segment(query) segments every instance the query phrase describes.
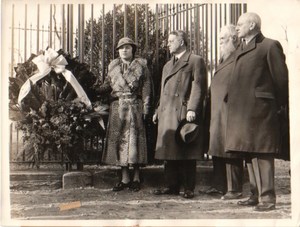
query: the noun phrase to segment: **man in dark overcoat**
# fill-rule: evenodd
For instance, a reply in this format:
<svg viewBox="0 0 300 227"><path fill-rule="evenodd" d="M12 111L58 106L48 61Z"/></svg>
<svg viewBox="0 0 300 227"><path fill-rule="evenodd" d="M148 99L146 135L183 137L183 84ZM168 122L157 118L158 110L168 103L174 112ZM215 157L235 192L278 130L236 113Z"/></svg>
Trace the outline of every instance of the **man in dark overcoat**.
<svg viewBox="0 0 300 227"><path fill-rule="evenodd" d="M174 31L169 34L168 45L170 52L173 56L164 66L162 75L160 99L157 109L153 117L154 124L158 121L158 131L155 157L156 159L165 161L165 172L166 188L154 190L154 194L158 195L165 194L178 194L182 185L184 189L183 198L192 198L194 195L196 168L196 160L201 158L203 154L202 147L203 138L200 133L193 143L187 144L182 144L176 138L176 131L182 121L185 120L188 122L197 122L202 131L203 124L202 123L203 104L207 89L207 73L206 66L203 59L199 56L190 53L187 49L187 34L183 31Z"/></svg>
<svg viewBox="0 0 300 227"><path fill-rule="evenodd" d="M227 102L227 120L225 148L226 152L242 152L245 156L249 175L251 194L250 199L243 201L239 201L238 205L254 206L254 211L266 211L275 209L276 199L274 184L274 158L281 150L281 135L279 115L280 110L286 107L288 103L288 71L282 47L278 41L265 38L261 32L261 19L256 13L245 13L240 16L236 28L238 35L243 41L243 43L237 52L231 78L228 87L228 92L224 98Z"/></svg>
<svg viewBox="0 0 300 227"><path fill-rule="evenodd" d="M220 198L224 200L233 199L237 199L242 196L243 176L243 160L240 154L225 152L225 136L227 113L227 104L224 98L227 92L227 88L231 75L232 69L234 65L234 54L239 42L236 30L234 25L228 25L222 27L220 34L220 62L213 76L210 87L211 114L210 125L210 137L209 150L208 154L212 156L214 170L211 192L215 191L216 192L220 190L227 193Z"/></svg>

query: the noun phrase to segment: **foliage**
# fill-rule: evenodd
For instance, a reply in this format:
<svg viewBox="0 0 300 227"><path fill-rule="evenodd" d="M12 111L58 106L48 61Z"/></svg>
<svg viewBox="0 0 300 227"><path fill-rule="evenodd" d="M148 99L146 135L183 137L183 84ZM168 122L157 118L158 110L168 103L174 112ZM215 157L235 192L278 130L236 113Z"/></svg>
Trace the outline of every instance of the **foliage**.
<svg viewBox="0 0 300 227"><path fill-rule="evenodd" d="M109 11L105 15L101 15L98 19L88 20L85 26L85 50L84 61L89 63L92 57L93 63L91 70L96 76L97 74L100 83L106 75L102 75L102 71L106 72L108 64L119 55L113 48L114 45L116 47L118 40L124 37L124 13L122 9L122 5L115 5L115 20L113 20L113 12ZM162 69L168 58L168 52L165 40L167 37L166 31L158 30L159 37L158 42L159 47L158 50L158 59L156 59L156 35L155 16L150 9L148 12L148 31L146 31L146 4L137 4L138 30L138 38L137 42L138 44L137 55L146 58L148 62L148 65L153 77L155 91L159 87ZM135 10L134 5L127 5L127 36L134 40L135 28L135 24L134 20L135 16ZM113 43L113 25L114 21L116 30L115 39L115 43ZM102 24L104 21L104 40L102 40ZM148 48L146 48L146 35L140 35L148 33ZM78 39L75 43L75 48L78 48ZM91 27L93 27L93 37L91 34ZM104 49L102 50L102 44L104 41ZM102 52L104 53L104 60L102 57ZM91 48L91 43L93 43L93 48ZM102 59L104 63L102 66Z"/></svg>
<svg viewBox="0 0 300 227"><path fill-rule="evenodd" d="M115 20L114 20L112 11L108 11L105 15L100 15L100 17L92 20L91 17L86 23L85 28L84 43L85 47L84 58L85 62L92 62L91 71L98 76L99 84L105 77L107 67L111 60L117 57L118 53L113 47L117 45L118 40L124 36L124 5L115 5ZM157 31L157 26L155 15L152 9L146 10L147 4L136 4L137 14L137 30L138 38L137 42L138 46L137 53L138 55L147 59L148 65L153 79L154 85L155 99L158 99L161 79L162 69L169 58L169 52L167 46L167 41L168 31L159 27ZM126 30L127 36L134 40L135 32L135 5L126 4L126 13L127 23ZM205 48L206 44L205 35L201 27L198 34L204 34L199 36L198 51L207 55L208 50ZM190 37L190 44L192 47L192 51L194 51L196 45L194 37L195 37L195 21L191 21L191 31L187 32ZM115 41L113 38L113 25L115 22ZM102 25L104 22L104 39L102 39ZM146 14L148 11L148 29L146 25ZM78 48L78 36L75 43L75 48ZM211 66L208 61L207 64L208 70ZM146 43L146 33L148 37L147 47ZM159 21L158 25L164 24ZM158 40L156 34L156 29L158 34ZM102 44L104 44L104 48L102 51ZM206 60L206 55L202 57ZM158 49L157 45L156 41L158 41ZM104 57L102 60L102 52ZM93 48L90 47L93 43ZM173 8L173 13L175 9Z"/></svg>
<svg viewBox="0 0 300 227"><path fill-rule="evenodd" d="M88 70L86 65L78 62L76 59L72 59L60 50L58 53L64 55L68 63L66 69L71 71L93 103L95 108L101 109L101 112L96 113L94 109L88 108L85 104L78 101L74 90L61 74L56 74L53 70L45 77L32 86L30 92L22 101L21 107L18 105L17 100L20 89L27 79L37 73L37 67L31 60L37 55L32 55L26 62L18 64L15 70L17 76L9 78L10 118L17 121L17 125L23 132L23 138L25 146L25 153L30 155L26 158L38 167L40 162L44 157L46 152L50 152L52 157L59 154L64 155L64 160L72 163L82 161L84 161L83 144L84 139L95 135L104 134L104 131L97 121L105 111L106 107L96 102L96 94L93 85L96 81L96 77Z"/></svg>

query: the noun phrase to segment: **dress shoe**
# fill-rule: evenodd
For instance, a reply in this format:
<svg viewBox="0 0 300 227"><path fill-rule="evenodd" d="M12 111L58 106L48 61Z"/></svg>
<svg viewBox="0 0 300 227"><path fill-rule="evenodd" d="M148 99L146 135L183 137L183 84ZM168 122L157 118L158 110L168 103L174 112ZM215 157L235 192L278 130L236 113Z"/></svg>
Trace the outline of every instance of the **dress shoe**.
<svg viewBox="0 0 300 227"><path fill-rule="evenodd" d="M190 199L194 197L194 192L190 190L185 190L182 196L184 197L182 198Z"/></svg>
<svg viewBox="0 0 300 227"><path fill-rule="evenodd" d="M129 188L130 187L130 183L131 182L127 183L120 182L118 183L114 186L112 190L115 191L120 191L126 189L124 188Z"/></svg>
<svg viewBox="0 0 300 227"><path fill-rule="evenodd" d="M155 189L153 192L154 195L179 195L179 191L178 189L168 188L165 188L161 189Z"/></svg>
<svg viewBox="0 0 300 227"><path fill-rule="evenodd" d="M220 198L223 200L227 200L238 199L242 197L242 193L240 192L228 192L223 196Z"/></svg>
<svg viewBox="0 0 300 227"><path fill-rule="evenodd" d="M260 203L252 209L255 211L257 211L261 212L275 210L275 204L271 203Z"/></svg>
<svg viewBox="0 0 300 227"><path fill-rule="evenodd" d="M258 204L258 200L256 199L249 198L248 200L240 201L239 200L237 204L243 206L254 206Z"/></svg>
<svg viewBox="0 0 300 227"><path fill-rule="evenodd" d="M141 187L140 186L140 182L138 181L134 181L130 184L129 188L131 191L138 192L139 191Z"/></svg>

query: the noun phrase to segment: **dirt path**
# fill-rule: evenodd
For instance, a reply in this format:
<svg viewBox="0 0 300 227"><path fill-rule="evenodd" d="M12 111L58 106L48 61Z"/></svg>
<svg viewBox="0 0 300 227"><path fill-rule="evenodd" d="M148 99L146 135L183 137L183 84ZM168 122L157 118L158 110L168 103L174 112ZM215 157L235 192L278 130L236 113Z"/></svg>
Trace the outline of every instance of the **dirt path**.
<svg viewBox="0 0 300 227"><path fill-rule="evenodd" d="M291 218L291 205L290 182L290 177L288 172L289 166L289 162L276 161L276 183L277 201L276 210L262 213L254 212L251 207L241 207L236 204L238 200L224 201L220 200L220 196L211 196L199 193L199 190L204 190L207 186L198 185L196 189L196 196L191 200L184 199L180 196L155 196L150 193L153 188L147 187L136 193L127 190L115 193L110 190L91 188L62 190L64 189L52 190L24 191L11 191L11 213L13 219L26 220L64 220L123 219L286 219ZM249 183L244 183L244 198L247 198L249 191ZM65 208L67 204L74 207L73 209L61 210L64 205Z"/></svg>

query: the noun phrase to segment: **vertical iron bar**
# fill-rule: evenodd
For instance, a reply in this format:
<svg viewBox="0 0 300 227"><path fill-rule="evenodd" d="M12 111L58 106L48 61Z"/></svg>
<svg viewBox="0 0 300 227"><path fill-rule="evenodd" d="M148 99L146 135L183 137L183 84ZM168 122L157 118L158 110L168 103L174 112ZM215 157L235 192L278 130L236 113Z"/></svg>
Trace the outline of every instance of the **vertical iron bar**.
<svg viewBox="0 0 300 227"><path fill-rule="evenodd" d="M167 36L169 33L169 6L170 5L166 4L166 30Z"/></svg>
<svg viewBox="0 0 300 227"><path fill-rule="evenodd" d="M80 24L81 16L81 6L79 3L78 8L78 30L77 28L78 36L78 45L77 56L79 56L79 61L82 62L80 61L81 59L80 60L81 54L81 28Z"/></svg>
<svg viewBox="0 0 300 227"><path fill-rule="evenodd" d="M198 54L199 54L199 6L200 5L196 4L195 13L195 17L194 15L195 19L195 53Z"/></svg>
<svg viewBox="0 0 300 227"><path fill-rule="evenodd" d="M115 51L116 35L116 7L114 3L113 6L113 38L112 51L113 59L115 59Z"/></svg>
<svg viewBox="0 0 300 227"><path fill-rule="evenodd" d="M220 25L220 29L222 26L222 5L220 2L219 6L220 14L220 23L219 21Z"/></svg>
<svg viewBox="0 0 300 227"><path fill-rule="evenodd" d="M32 22L30 25L30 41L29 39L30 47L30 53L32 53L32 31L33 33Z"/></svg>
<svg viewBox="0 0 300 227"><path fill-rule="evenodd" d="M175 15L176 23L176 30L180 29L179 28L179 17L178 13L179 9L178 10L179 7L177 3L176 6L176 11Z"/></svg>
<svg viewBox="0 0 300 227"><path fill-rule="evenodd" d="M105 74L105 68L104 53L105 51L104 50L105 44L104 46L105 38L105 33L104 35L105 29L104 25L105 21L105 6L106 5L102 4L102 16L103 14L102 21L102 57L101 55L102 59L102 82L104 82L105 77L104 72Z"/></svg>
<svg viewBox="0 0 300 227"><path fill-rule="evenodd" d="M22 59L21 58L21 51L20 53L21 47L21 42L20 44L21 40L20 42L21 38L20 39L21 35L21 28L20 23L19 21L18 34L18 61L19 63Z"/></svg>
<svg viewBox="0 0 300 227"><path fill-rule="evenodd" d="M179 7L179 29L182 30L183 30L182 27L182 20L183 14L182 5L184 4L180 4Z"/></svg>
<svg viewBox="0 0 300 227"><path fill-rule="evenodd" d="M206 4L205 10L206 8L205 15L205 20L206 24L205 29L205 45L206 49L205 47L206 57L206 63L208 66L208 4Z"/></svg>
<svg viewBox="0 0 300 227"><path fill-rule="evenodd" d="M197 27L196 29L197 25L197 11L196 13L197 9L197 4L194 4L194 32L193 36L194 34L193 40L194 38L194 53L197 54L197 44L196 39L197 39L196 35L197 37L197 31L196 33Z"/></svg>
<svg viewBox="0 0 300 227"><path fill-rule="evenodd" d="M81 64L84 60L84 49L85 51L84 44L84 12L84 4L80 4L79 7L79 20L78 24L79 36L79 62L81 62Z"/></svg>
<svg viewBox="0 0 300 227"><path fill-rule="evenodd" d="M42 46L41 48L43 51L44 47L44 36L45 30L44 29L44 25L42 25Z"/></svg>
<svg viewBox="0 0 300 227"><path fill-rule="evenodd" d="M24 27L24 61L28 60L27 59L27 4L25 4L25 19L24 24L25 22Z"/></svg>
<svg viewBox="0 0 300 227"><path fill-rule="evenodd" d="M238 11L237 20L240 15L241 15L242 11L242 4L238 4Z"/></svg>
<svg viewBox="0 0 300 227"><path fill-rule="evenodd" d="M185 4L182 4L181 8L182 10L180 14L180 29L184 31L185 31L185 15L186 11L185 8Z"/></svg>
<svg viewBox="0 0 300 227"><path fill-rule="evenodd" d="M218 7L217 6L219 5L215 4L215 43L216 45L214 46L215 50L215 64L213 65L217 66L218 59L217 54L218 56L218 50L217 45L218 47L217 43L218 45L218 14L217 9Z"/></svg>
<svg viewBox="0 0 300 227"><path fill-rule="evenodd" d="M126 38L127 34L127 6L128 5L124 4L124 35Z"/></svg>
<svg viewBox="0 0 300 227"><path fill-rule="evenodd" d="M73 6L72 4L68 4L68 16L67 31L68 29L67 36L67 50L71 57L73 56Z"/></svg>
<svg viewBox="0 0 300 227"><path fill-rule="evenodd" d="M172 4L172 17L173 21L172 19L173 26L173 30L175 30L176 29L175 24L175 4Z"/></svg>
<svg viewBox="0 0 300 227"><path fill-rule="evenodd" d="M145 40L145 48L146 52L148 52L149 44L148 40L149 38L148 34L149 28L149 23L148 25L149 21L148 15L149 11L148 4L145 5L146 10L145 21L145 37L146 35Z"/></svg>
<svg viewBox="0 0 300 227"><path fill-rule="evenodd" d="M210 73L211 77L212 75L213 66L212 68L213 61L213 36L212 38L213 32L213 6L214 5L210 4L210 35L211 33L210 40Z"/></svg>
<svg viewBox="0 0 300 227"><path fill-rule="evenodd" d="M93 58L94 42L94 6L95 5L91 4L91 22L90 26L91 32L90 49L91 47L90 52L90 69L92 72L93 64Z"/></svg>
<svg viewBox="0 0 300 227"><path fill-rule="evenodd" d="M168 39L168 38L170 31L169 20L170 22L169 13L169 4L166 4L166 31L167 39ZM170 54L168 50L167 52L167 60L171 59L170 58ZM166 45L167 48L167 44L168 40L166 40L165 39Z"/></svg>
<svg viewBox="0 0 300 227"><path fill-rule="evenodd" d="M205 39L204 29L206 28L205 23L205 13L204 9L205 5L202 5L202 24L201 22L202 28L201 32L202 42L202 54L203 58L205 58L207 54L207 50L206 52L207 49L205 43L206 37ZM207 60L206 63L207 65Z"/></svg>
<svg viewBox="0 0 300 227"><path fill-rule="evenodd" d="M232 24L234 20L233 19L233 13L232 9L232 5L230 2L229 7L229 12L230 22L228 22Z"/></svg>
<svg viewBox="0 0 300 227"><path fill-rule="evenodd" d="M247 12L247 4L245 2L243 5L243 13Z"/></svg>
<svg viewBox="0 0 300 227"><path fill-rule="evenodd" d="M52 4L50 4L50 11L49 26L49 39L48 46L51 47L52 47Z"/></svg>
<svg viewBox="0 0 300 227"><path fill-rule="evenodd" d="M155 55L156 62L156 72L159 72L159 38L158 29L159 31L158 24L158 4L156 4L156 12L155 16L156 28L156 52L155 50L156 56Z"/></svg>
<svg viewBox="0 0 300 227"><path fill-rule="evenodd" d="M137 4L135 4L135 43L138 43L138 13Z"/></svg>
<svg viewBox="0 0 300 227"><path fill-rule="evenodd" d="M193 26L193 19L192 12L192 8L191 6L190 13L190 50L192 53L193 47L193 29L194 31Z"/></svg>
<svg viewBox="0 0 300 227"><path fill-rule="evenodd" d="M66 50L66 39L65 24L65 4L62 4L62 12L61 10L62 14L61 12L62 16L62 29L61 36L62 48L65 52Z"/></svg>
<svg viewBox="0 0 300 227"><path fill-rule="evenodd" d="M185 20L186 26L185 24L186 28L186 32L188 35L189 29L189 13L188 4L186 4L186 12L185 17L186 15L186 22Z"/></svg>
<svg viewBox="0 0 300 227"><path fill-rule="evenodd" d="M227 3L225 3L224 6L224 23L226 26L227 22Z"/></svg>
<svg viewBox="0 0 300 227"><path fill-rule="evenodd" d="M36 39L37 39L36 43L37 43L36 49L36 53L39 53L40 47L39 48L40 42L40 6L38 3L37 8L37 34Z"/></svg>
<svg viewBox="0 0 300 227"><path fill-rule="evenodd" d="M55 24L54 26L53 39L53 43L52 47L55 51L56 47L56 31L57 29Z"/></svg>
<svg viewBox="0 0 300 227"><path fill-rule="evenodd" d="M11 58L10 73L11 77L13 77L13 73L14 59L14 37L15 39L14 34L14 28L15 30L14 23L14 7L15 7L13 3L12 5L12 14L11 29Z"/></svg>

